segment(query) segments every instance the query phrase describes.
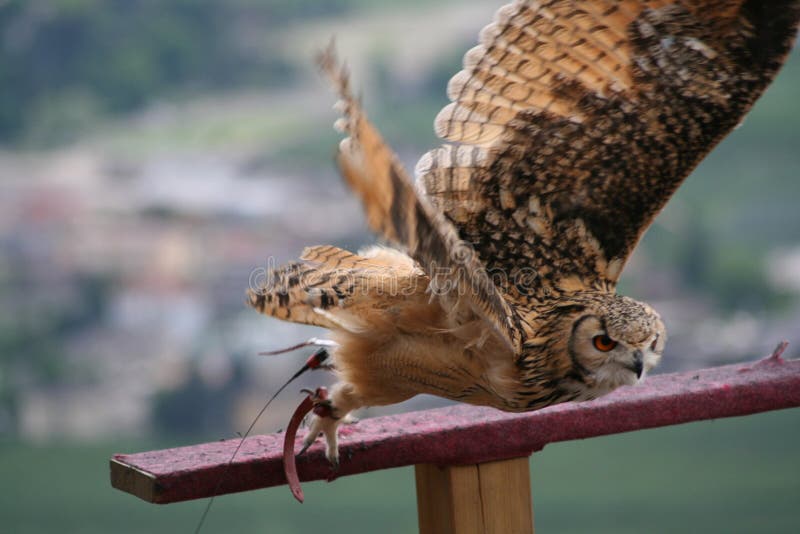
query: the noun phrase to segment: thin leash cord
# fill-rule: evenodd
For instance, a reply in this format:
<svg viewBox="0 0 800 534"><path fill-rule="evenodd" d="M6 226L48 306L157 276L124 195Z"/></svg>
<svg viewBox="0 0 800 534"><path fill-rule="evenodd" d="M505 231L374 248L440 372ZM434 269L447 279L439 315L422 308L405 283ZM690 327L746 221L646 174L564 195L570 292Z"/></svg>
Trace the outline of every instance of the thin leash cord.
<svg viewBox="0 0 800 534"><path fill-rule="evenodd" d="M194 533L199 534L208 514L217 495L218 491L225 480L231 466L237 454L243 445L244 442L260 418L275 399L289 384L308 368L305 366L294 375L282 386L275 393L265 404L254 419L240 441L233 453L217 483L199 521Z"/></svg>

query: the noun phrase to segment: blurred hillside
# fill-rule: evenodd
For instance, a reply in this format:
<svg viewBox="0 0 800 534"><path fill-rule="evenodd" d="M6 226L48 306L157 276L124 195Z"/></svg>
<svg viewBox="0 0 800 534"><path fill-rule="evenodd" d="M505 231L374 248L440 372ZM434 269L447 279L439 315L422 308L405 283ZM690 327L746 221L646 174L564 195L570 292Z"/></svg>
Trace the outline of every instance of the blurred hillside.
<svg viewBox="0 0 800 534"><path fill-rule="evenodd" d="M313 1L130 1L63 0L1 3L0 10L0 249L0 435L42 440L62 436L90 439L108 435L181 434L203 439L225 436L244 427L266 397L299 365L301 355L266 360L255 353L303 340L316 330L260 317L242 305L250 273L270 262L295 258L305 245L328 243L355 249L371 241L358 206L341 184L331 158L339 136L331 129L333 97L313 69L311 55L335 36L374 119L409 167L436 142L430 123L445 102L445 85L497 6L487 2ZM743 123L698 169L650 230L623 277L622 292L653 303L665 318L671 336L661 370L702 367L766 354L780 339L790 338L795 356L800 345L800 179L800 100L800 56L795 52L778 80ZM295 398L288 394L259 427L269 431L282 425Z"/></svg>

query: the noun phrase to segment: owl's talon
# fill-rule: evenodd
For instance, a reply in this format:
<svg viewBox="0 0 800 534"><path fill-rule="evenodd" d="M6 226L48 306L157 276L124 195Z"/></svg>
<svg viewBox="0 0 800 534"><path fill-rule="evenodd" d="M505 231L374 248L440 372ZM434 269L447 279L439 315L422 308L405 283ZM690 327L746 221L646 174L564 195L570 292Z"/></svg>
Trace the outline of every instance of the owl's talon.
<svg viewBox="0 0 800 534"><path fill-rule="evenodd" d="M324 434L326 445L326 457L331 464L334 470L338 470L339 465L338 442L338 426L342 422L342 418L336 416L337 410L323 388L319 388L313 397L314 406L312 410L315 414L312 420L309 431L304 441L303 451L312 445L320 434Z"/></svg>
<svg viewBox="0 0 800 534"><path fill-rule="evenodd" d="M337 430L341 420L337 418L316 414L313 418L309 432L304 440L304 450L312 445L320 434L324 434L326 445L326 457L330 463L338 468L339 459Z"/></svg>
<svg viewBox="0 0 800 534"><path fill-rule="evenodd" d="M325 455L331 465L332 473L336 473L340 465L338 446L338 428L341 423L354 422L350 412L362 405L354 395L350 386L338 384L329 394L326 388L320 387L313 391L309 390L303 390L308 396L307 400L314 404L311 410L314 414L309 425L309 430L303 441L303 446L296 456L304 454L310 446L314 444L320 434L324 435L326 444Z"/></svg>
<svg viewBox="0 0 800 534"><path fill-rule="evenodd" d="M304 454L307 450L314 442L315 440L308 441L304 440L302 448L295 454L295 457L298 457Z"/></svg>
<svg viewBox="0 0 800 534"><path fill-rule="evenodd" d="M331 400L327 399L323 399L321 400L315 401L313 410L313 413L320 417L324 417L334 419L340 419L333 415L334 411L334 408Z"/></svg>

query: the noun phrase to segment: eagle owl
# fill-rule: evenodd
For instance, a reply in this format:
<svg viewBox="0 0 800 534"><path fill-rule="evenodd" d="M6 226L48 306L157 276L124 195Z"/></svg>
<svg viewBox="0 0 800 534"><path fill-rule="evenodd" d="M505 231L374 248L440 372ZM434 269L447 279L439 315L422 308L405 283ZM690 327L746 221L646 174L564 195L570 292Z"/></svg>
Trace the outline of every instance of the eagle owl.
<svg viewBox="0 0 800 534"><path fill-rule="evenodd" d="M325 434L328 460L338 463L337 427L348 413L362 406L393 404L423 393L509 411L530 411L561 402L593 399L624 385L636 384L660 360L667 334L658 313L646 304L616 294L615 287L628 257L649 225L691 170L742 118L777 73L793 43L800 17L800 1L712 0L518 0L499 9L493 22L480 31L479 44L464 55L463 69L450 80L446 92L452 101L435 117L435 132L448 143L423 155L416 166L414 183L351 93L347 75L329 48L318 60L340 95L338 128L347 135L338 148L338 163L347 184L361 198L369 225L389 246L374 246L356 254L331 246L307 247L299 260L271 271L263 286L249 290L249 302L257 311L285 320L326 327L332 332L332 368L339 379L313 421L305 445Z"/></svg>

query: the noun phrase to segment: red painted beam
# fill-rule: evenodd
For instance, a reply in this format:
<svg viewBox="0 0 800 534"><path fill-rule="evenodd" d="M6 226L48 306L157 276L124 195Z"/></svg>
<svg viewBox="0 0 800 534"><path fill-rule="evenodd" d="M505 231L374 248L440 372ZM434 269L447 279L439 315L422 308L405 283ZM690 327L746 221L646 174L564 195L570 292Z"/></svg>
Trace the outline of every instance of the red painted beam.
<svg viewBox="0 0 800 534"><path fill-rule="evenodd" d="M515 414L486 408L463 405L364 420L342 428L340 441L341 467L336 476L341 476L421 463L448 464L469 464L526 456L551 443L717 418L744 415L785 408L800 406L800 360L785 361L777 355L751 364L727 366L691 372L653 376L640 386L626 387L595 401L563 404L534 412ZM283 434L252 436L245 442L222 482L221 477L233 451L239 443L237 439L142 453L114 455L111 461L111 481L113 486L153 503L169 503L286 484L281 461ZM323 455L323 445L319 442L296 462L302 481L328 479L332 473Z"/></svg>

